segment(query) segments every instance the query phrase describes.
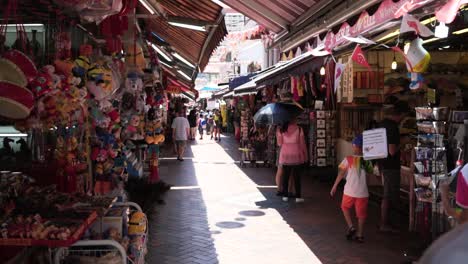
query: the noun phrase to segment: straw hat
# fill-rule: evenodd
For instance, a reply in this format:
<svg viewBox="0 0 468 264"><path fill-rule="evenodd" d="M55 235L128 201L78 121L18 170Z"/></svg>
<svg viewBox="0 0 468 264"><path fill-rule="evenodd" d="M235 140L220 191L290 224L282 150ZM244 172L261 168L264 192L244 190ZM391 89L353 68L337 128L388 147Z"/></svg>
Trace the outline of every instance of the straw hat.
<svg viewBox="0 0 468 264"><path fill-rule="evenodd" d="M4 80L15 84L19 86L24 87L26 86L28 82L26 76L19 67L9 60L1 58L0 59L0 80Z"/></svg>
<svg viewBox="0 0 468 264"><path fill-rule="evenodd" d="M9 50L3 54L3 58L9 60L19 67L19 69L23 72L26 77L28 81L30 81L36 77L38 73L38 71L33 61L25 54L17 50Z"/></svg>
<svg viewBox="0 0 468 264"><path fill-rule="evenodd" d="M5 81L0 81L0 115L12 119L23 119L29 116L30 112L34 105L34 98L33 93L29 90L23 87L11 82Z"/></svg>

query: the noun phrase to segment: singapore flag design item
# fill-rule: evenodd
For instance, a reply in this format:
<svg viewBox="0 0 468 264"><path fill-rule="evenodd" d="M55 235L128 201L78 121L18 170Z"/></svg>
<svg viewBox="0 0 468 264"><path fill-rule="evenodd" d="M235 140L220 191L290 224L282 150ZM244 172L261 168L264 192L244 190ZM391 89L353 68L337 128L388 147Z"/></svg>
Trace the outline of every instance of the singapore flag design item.
<svg viewBox="0 0 468 264"><path fill-rule="evenodd" d="M434 35L434 34L429 28L422 24L421 24L419 20L408 14L407 14L403 16L403 18L400 29L400 33L411 32L411 31L415 32L420 36L424 37L428 37Z"/></svg>
<svg viewBox="0 0 468 264"><path fill-rule="evenodd" d="M365 56L360 46L358 45L357 45L353 52L352 57L351 55L352 60L361 65L367 68L368 68L369 71L371 71L370 65L369 65Z"/></svg>
<svg viewBox="0 0 468 264"><path fill-rule="evenodd" d="M465 209L468 209L468 164L462 168L458 175L457 182L456 201L457 205Z"/></svg>
<svg viewBox="0 0 468 264"><path fill-rule="evenodd" d="M337 89L340 85L340 82L342 77L345 70L346 65L345 64L337 63L335 67L335 73L334 90L335 94L337 90Z"/></svg>

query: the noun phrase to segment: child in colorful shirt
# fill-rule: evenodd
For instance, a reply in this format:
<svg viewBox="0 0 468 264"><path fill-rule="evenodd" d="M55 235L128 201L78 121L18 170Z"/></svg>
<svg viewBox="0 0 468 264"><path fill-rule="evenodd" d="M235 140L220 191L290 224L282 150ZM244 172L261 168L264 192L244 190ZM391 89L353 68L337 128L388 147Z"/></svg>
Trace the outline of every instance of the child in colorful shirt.
<svg viewBox="0 0 468 264"><path fill-rule="evenodd" d="M362 136L360 135L353 140L353 153L354 155L346 157L339 165L339 172L334 185L330 193L333 197L339 183L343 178L346 178L346 182L341 207L348 226L348 230L346 236L348 240L352 240L354 238L360 243L364 242L363 233L364 224L367 216L368 197L369 195L366 180L366 173L372 173L372 166L370 162L362 159ZM351 217L350 210L354 206L358 220L358 228L356 231Z"/></svg>

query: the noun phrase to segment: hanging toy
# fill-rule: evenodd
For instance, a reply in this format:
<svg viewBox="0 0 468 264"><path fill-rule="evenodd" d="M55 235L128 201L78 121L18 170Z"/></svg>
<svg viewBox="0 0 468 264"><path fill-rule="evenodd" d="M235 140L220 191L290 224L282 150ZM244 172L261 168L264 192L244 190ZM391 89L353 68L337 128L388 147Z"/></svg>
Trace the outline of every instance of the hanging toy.
<svg viewBox="0 0 468 264"><path fill-rule="evenodd" d="M143 69L147 67L147 62L144 56L143 50L140 44L136 43L132 43L134 44L126 45L125 48L125 52L126 56L125 61L129 72L136 72L139 74L143 74Z"/></svg>
<svg viewBox="0 0 468 264"><path fill-rule="evenodd" d="M410 88L413 90L421 88L423 84L423 79L422 75L427 69L430 63L431 57L429 53L423 46L423 42L421 38L417 38L411 42L410 47L406 55L407 57L407 66L408 70L411 74L411 81Z"/></svg>
<svg viewBox="0 0 468 264"><path fill-rule="evenodd" d="M74 66L72 71L74 75L82 79L80 86L84 86L87 73L91 66L90 57L92 53L92 46L87 44L85 44L80 46L80 55L74 62Z"/></svg>

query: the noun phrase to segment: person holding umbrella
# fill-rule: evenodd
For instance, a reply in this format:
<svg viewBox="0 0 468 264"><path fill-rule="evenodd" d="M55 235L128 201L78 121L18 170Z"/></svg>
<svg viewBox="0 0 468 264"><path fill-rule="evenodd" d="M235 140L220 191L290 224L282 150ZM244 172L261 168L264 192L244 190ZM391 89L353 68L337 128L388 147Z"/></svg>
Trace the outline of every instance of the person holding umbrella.
<svg viewBox="0 0 468 264"><path fill-rule="evenodd" d="M256 124L280 125L276 133L278 147L281 147L278 163L278 169L277 178L282 178L278 184L279 195L283 197L283 201L288 201L289 198L296 198L296 202L304 202L301 193L301 175L303 166L307 160L307 150L305 140L305 136L302 128L297 125L296 118L303 110L299 105L291 103L273 103L267 105L262 108L255 114L254 119ZM288 194L290 177L294 177L295 187L295 194ZM278 177L282 171L284 175L282 177Z"/></svg>

